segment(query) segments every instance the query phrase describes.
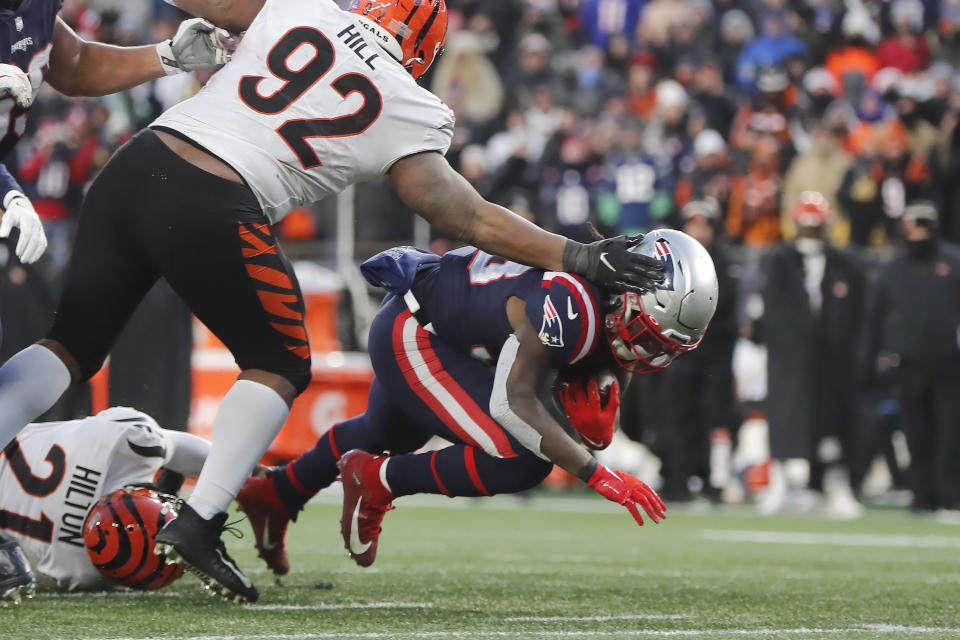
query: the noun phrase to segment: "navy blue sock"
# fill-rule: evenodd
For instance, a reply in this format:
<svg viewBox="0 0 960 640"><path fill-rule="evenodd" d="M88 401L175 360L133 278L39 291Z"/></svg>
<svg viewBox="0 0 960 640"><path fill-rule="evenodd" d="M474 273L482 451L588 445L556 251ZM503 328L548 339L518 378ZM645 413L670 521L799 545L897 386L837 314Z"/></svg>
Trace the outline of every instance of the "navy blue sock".
<svg viewBox="0 0 960 640"><path fill-rule="evenodd" d="M336 463L344 451L338 448L337 438L343 430L344 423L333 426L320 438L315 446L271 475L277 493L281 501L292 513L296 513L315 495L334 481L338 474Z"/></svg>
<svg viewBox="0 0 960 640"><path fill-rule="evenodd" d="M379 432L368 428L365 413L332 426L318 441L314 447L271 475L278 495L282 503L293 513L299 511L314 495L334 482L339 473L336 463L343 454L353 449L359 449L373 453L381 453L383 444Z"/></svg>
<svg viewBox="0 0 960 640"><path fill-rule="evenodd" d="M552 469L552 464L532 455L523 455L512 458L495 458L477 449L463 445L455 445L437 451L415 454L391 455L386 473L391 492L396 496L424 493L443 494L451 497L464 496L487 496L499 493L512 493L522 491L538 485Z"/></svg>

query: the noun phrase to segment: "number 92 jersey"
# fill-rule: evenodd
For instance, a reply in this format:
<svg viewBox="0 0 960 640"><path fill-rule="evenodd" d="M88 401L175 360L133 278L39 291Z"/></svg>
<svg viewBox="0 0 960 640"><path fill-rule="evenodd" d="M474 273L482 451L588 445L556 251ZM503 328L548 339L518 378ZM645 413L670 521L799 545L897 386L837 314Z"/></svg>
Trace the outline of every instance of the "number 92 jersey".
<svg viewBox="0 0 960 640"><path fill-rule="evenodd" d="M331 0L268 0L243 36L230 62L217 72L197 95L171 108L150 126L177 131L233 167L253 190L270 222L276 222L295 208L339 192L351 184L375 178L387 172L396 160L425 150L445 153L452 141L454 114L435 96L421 86L379 46L352 14L343 11Z"/></svg>
<svg viewBox="0 0 960 640"><path fill-rule="evenodd" d="M90 562L84 544L82 526L89 508L104 494L131 483L150 482L171 451L163 432L149 416L133 409L115 406L89 418L65 422L37 423L27 425L0 456L0 532L16 539L36 572L55 580L60 589L99 588L109 585Z"/></svg>

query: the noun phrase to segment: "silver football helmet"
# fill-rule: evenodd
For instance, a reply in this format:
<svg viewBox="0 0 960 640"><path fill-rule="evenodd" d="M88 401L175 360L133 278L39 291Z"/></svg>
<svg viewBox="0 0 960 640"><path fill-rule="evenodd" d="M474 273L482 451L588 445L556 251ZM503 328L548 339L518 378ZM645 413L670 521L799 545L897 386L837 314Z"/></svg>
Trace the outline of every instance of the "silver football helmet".
<svg viewBox="0 0 960 640"><path fill-rule="evenodd" d="M664 264L665 280L654 289L641 294L633 293L619 294L612 298L612 308L605 316L606 333L612 352L621 367L633 373L646 373L663 369L679 356L691 351L698 346L716 309L718 293L718 282L713 261L704 247L690 236L678 230L662 229L651 232L632 250L658 259Z"/></svg>

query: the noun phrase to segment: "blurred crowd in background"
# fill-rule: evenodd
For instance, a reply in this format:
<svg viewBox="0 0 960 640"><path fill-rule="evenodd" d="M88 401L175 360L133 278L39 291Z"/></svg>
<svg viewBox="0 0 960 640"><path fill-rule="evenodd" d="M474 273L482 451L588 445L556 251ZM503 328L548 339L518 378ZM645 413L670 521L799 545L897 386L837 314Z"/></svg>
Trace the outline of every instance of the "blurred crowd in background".
<svg viewBox="0 0 960 640"><path fill-rule="evenodd" d="M605 234L636 233L667 226L684 229L708 247L716 262L722 292L718 312L701 348L664 371L633 384L622 408L623 431L658 456L665 500L743 500L732 487L762 487L757 504L768 514L825 502L832 516L856 517L863 499L899 490L913 509L960 521L960 254L951 243L960 239L960 0L447 0L451 15L446 50L424 82L457 113L457 131L448 159L486 197L552 230L582 240L589 239L588 222ZM38 269L5 265L3 358L42 335L52 309L84 189L114 150L164 109L196 92L206 78L185 73L102 99L68 100L45 87L31 114L27 134L9 161L45 222L52 246ZM171 36L183 15L160 0L65 0L62 15L83 37L121 44L152 42ZM413 219L385 183L357 191L357 257L413 239ZM292 213L280 230L292 255L323 262L332 259L333 202ZM736 460L760 418L769 424L769 459ZM36 306L36 322L11 322L6 308ZM44 295L16 293L27 280L42 283ZM176 302L162 295L153 313L162 314ZM436 235L430 248L439 252L453 245Z"/></svg>

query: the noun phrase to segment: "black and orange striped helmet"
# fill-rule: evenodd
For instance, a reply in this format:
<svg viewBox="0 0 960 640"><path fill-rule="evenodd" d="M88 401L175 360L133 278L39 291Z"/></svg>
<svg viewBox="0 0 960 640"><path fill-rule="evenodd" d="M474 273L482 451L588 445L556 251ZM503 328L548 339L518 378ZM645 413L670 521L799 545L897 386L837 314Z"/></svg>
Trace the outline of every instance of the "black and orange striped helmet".
<svg viewBox="0 0 960 640"><path fill-rule="evenodd" d="M86 518L83 529L86 549L90 560L102 575L120 584L134 589L149 590L158 589L175 581L182 573L181 565L167 564L165 557L154 553L155 535L166 522L176 517L175 506L176 498L150 489L126 487L104 495L91 509Z"/></svg>
<svg viewBox="0 0 960 640"><path fill-rule="evenodd" d="M352 0L347 10L361 17L361 24L393 58L397 60L416 78L422 76L430 67L443 48L447 29L447 11L445 0Z"/></svg>

